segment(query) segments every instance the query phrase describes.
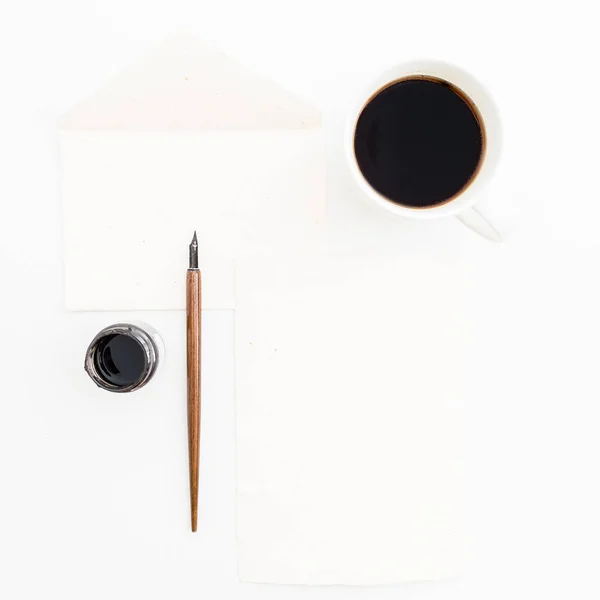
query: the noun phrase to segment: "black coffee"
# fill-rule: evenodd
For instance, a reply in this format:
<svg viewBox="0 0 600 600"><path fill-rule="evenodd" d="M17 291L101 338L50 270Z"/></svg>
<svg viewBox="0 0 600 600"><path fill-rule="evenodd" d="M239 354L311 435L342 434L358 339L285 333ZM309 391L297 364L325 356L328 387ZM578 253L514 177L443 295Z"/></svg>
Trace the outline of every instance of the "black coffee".
<svg viewBox="0 0 600 600"><path fill-rule="evenodd" d="M124 387L139 381L145 370L145 353L138 341L128 335L112 334L101 338L97 347L94 358L96 370L102 379L118 387Z"/></svg>
<svg viewBox="0 0 600 600"><path fill-rule="evenodd" d="M367 182L380 194L396 204L419 208L430 207L444 203L460 193L470 182L478 170L484 147L483 131L476 110L458 89L445 81L420 77L412 77L395 82L377 93L366 105L358 118L354 139L354 150L358 166Z"/></svg>

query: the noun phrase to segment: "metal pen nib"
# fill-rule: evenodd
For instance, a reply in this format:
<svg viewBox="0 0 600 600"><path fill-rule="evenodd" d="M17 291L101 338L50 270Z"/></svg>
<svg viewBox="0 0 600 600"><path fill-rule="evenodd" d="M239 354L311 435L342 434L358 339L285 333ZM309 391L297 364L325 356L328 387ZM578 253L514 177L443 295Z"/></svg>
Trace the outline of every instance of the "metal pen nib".
<svg viewBox="0 0 600 600"><path fill-rule="evenodd" d="M198 269L198 245L196 231L194 231L194 235L192 240L189 246L189 269Z"/></svg>

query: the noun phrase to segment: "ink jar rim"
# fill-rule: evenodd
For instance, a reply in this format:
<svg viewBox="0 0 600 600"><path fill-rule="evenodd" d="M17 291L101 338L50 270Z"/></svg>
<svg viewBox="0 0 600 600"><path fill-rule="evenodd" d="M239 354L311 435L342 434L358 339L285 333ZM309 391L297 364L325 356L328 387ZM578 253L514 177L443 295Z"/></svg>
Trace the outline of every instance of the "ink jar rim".
<svg viewBox="0 0 600 600"><path fill-rule="evenodd" d="M142 325L131 323L118 323L104 328L97 334L87 348L84 365L84 369L95 384L105 390L116 393L126 393L141 389L154 375L158 367L160 355L160 346L157 340L158 333L146 324ZM98 367L96 357L103 338L116 335L125 336L131 338L138 344L142 351L144 359L144 366L139 378L129 384L119 385L109 381L103 376Z"/></svg>

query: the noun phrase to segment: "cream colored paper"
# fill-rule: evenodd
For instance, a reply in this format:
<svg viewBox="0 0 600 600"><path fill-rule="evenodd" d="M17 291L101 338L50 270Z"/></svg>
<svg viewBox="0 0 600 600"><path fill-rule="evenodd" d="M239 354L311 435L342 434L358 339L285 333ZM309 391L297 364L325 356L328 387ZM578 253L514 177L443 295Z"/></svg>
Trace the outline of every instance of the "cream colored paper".
<svg viewBox="0 0 600 600"><path fill-rule="evenodd" d="M236 275L237 513L239 578L243 581L291 584L373 584L442 578L460 574L462 563L462 387L465 368L463 357L463 285L458 265L433 259L369 257L317 257L240 262Z"/></svg>
<svg viewBox="0 0 600 600"><path fill-rule="evenodd" d="M173 309L184 308L184 277L187 260L187 244L197 229L204 282L204 308L234 308L234 257L306 246L319 238L325 214L325 166L321 122L318 111L274 83L249 71L245 66L191 38L174 38L107 84L93 96L72 109L61 121L62 184L64 207L65 273L66 305L73 310Z"/></svg>

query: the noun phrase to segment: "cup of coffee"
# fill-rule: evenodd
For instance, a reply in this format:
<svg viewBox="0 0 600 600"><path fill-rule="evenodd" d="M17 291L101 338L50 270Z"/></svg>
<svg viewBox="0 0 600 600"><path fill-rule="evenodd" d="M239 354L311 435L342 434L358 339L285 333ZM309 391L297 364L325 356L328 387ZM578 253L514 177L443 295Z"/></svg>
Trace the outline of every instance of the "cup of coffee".
<svg viewBox="0 0 600 600"><path fill-rule="evenodd" d="M476 79L458 67L435 61L415 61L400 65L385 72L360 95L348 121L345 144L351 171L367 198L390 213L410 218L429 219L453 215L470 228L490 240L500 241L500 235L491 222L482 215L476 205L492 178L499 159L501 147L501 128L497 110L490 96Z"/></svg>

